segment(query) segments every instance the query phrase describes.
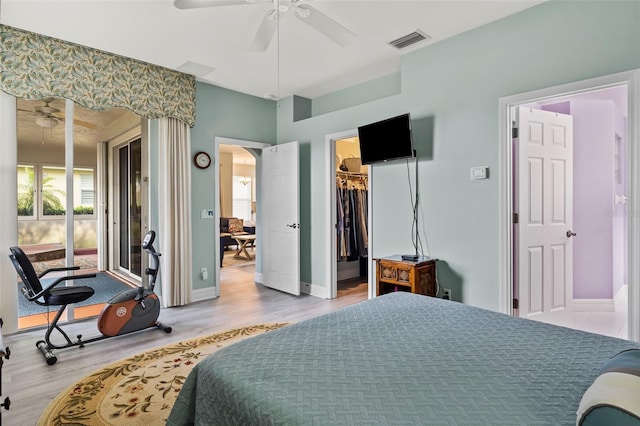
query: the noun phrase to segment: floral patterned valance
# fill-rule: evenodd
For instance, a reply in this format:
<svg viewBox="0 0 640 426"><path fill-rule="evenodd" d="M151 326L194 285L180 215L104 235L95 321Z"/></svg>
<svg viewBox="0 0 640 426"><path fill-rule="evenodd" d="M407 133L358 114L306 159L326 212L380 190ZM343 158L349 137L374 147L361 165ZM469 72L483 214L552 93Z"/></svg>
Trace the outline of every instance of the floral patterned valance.
<svg viewBox="0 0 640 426"><path fill-rule="evenodd" d="M104 110L112 108L126 108L148 119L172 117L180 120L191 126L195 125L195 78L190 75L139 61L0 24L0 90L17 97L28 99L40 99L48 97L58 97L72 100L87 109Z"/></svg>

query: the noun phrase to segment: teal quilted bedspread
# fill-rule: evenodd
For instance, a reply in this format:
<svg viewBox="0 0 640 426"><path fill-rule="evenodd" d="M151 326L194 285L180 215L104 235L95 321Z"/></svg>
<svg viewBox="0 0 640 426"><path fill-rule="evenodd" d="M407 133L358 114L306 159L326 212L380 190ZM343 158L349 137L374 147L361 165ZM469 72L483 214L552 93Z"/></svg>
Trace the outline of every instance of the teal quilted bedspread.
<svg viewBox="0 0 640 426"><path fill-rule="evenodd" d="M517 318L449 301L406 293L392 293L328 314L239 342L221 350L199 363L189 375L169 418L168 425L419 425L423 424L444 425L574 425L579 401L606 361L620 351L640 344Z"/></svg>

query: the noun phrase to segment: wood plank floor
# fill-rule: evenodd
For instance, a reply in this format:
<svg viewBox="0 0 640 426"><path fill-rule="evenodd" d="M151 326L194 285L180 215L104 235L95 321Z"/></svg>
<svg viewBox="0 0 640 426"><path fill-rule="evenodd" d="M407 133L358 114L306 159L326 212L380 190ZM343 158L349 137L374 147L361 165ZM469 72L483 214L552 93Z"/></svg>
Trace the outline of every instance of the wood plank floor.
<svg viewBox="0 0 640 426"><path fill-rule="evenodd" d="M42 356L35 346L36 341L43 339L44 329L32 330L5 337L5 344L11 348L11 358L5 361L2 373L2 397L9 396L11 400L11 410L2 412L2 425L34 425L47 404L63 389L99 368L125 357L163 345L236 327L273 322L299 322L367 299L366 283L348 283L338 291L338 299L326 300L306 295L297 297L266 288L253 282L254 265L243 267L222 268L221 294L218 299L195 303L184 307L164 309L160 316L160 321L174 328L170 335L158 330L149 330L92 343L81 349L77 348L55 351L59 361L53 366L47 366ZM94 319L67 325L65 329L71 337L81 333L86 338L98 334Z"/></svg>

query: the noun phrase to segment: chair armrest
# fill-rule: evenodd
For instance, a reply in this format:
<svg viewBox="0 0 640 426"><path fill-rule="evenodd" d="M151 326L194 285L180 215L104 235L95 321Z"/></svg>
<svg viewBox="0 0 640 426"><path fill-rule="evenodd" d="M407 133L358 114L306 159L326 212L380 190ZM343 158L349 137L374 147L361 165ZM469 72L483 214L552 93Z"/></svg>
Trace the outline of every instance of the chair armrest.
<svg viewBox="0 0 640 426"><path fill-rule="evenodd" d="M50 272L67 271L74 270L78 270L81 268L78 266L74 266L70 267L58 267L47 269L37 276L41 279L43 277Z"/></svg>
<svg viewBox="0 0 640 426"><path fill-rule="evenodd" d="M31 297L27 296L28 301L33 301L39 298L48 293L52 289L61 283L69 280L78 279L95 278L97 274L93 273L91 274L87 274L73 275L60 277L54 281L48 286L38 293Z"/></svg>

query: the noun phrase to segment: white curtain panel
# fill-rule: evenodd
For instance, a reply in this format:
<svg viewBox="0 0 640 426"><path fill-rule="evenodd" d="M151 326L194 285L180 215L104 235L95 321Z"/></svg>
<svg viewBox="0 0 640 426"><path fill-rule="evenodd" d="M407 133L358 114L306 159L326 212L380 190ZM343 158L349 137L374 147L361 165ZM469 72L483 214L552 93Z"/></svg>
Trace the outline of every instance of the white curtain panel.
<svg viewBox="0 0 640 426"><path fill-rule="evenodd" d="M159 217L159 234L161 258L162 303L164 307L181 306L189 303L191 296L192 274L192 259L191 238L192 234L191 217L191 163L190 130L188 125L174 118L163 118L158 120L159 124L159 195L158 199Z"/></svg>

